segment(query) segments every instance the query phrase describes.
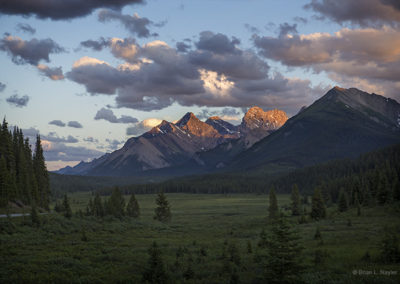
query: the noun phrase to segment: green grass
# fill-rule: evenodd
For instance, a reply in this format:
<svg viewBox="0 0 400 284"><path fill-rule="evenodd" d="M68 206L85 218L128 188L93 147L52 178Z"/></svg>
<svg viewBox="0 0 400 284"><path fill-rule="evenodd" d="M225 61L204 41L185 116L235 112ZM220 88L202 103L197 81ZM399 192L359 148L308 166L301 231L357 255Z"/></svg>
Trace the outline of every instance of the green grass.
<svg viewBox="0 0 400 284"><path fill-rule="evenodd" d="M170 273L172 282L182 282L182 272L190 261L197 278L187 283L229 283L230 279L229 271L234 265L230 262L227 270L225 261L221 259L225 242L237 244L241 255L241 264L237 267L240 281L244 283L252 283L260 273L260 269L254 259L257 249L257 241L262 228L267 228L267 211L268 197L264 195L238 195L166 194L172 208L172 221L168 224L163 224L153 220L155 204L155 195L136 195L141 209L141 217L137 220L126 217L121 220L109 217L100 220L93 217L81 217L75 216L69 220L56 214L41 217L42 223L39 228L30 227L30 218L0 219L0 283L38 283L53 282L57 283L120 282L141 283L141 275L147 263L147 249L154 240L160 245L166 267ZM399 205L387 207L363 208L361 216L357 217L355 208L339 215L334 207L328 209L328 218L322 221L296 225L304 249L303 258L306 270L302 277L305 282L310 283L326 282L397 283L400 279L400 266L381 263L379 259L379 246L384 226L400 227ZM84 212L91 193L77 193L70 195L71 205L74 212L80 209ZM316 265L313 262L315 250L323 250L328 255L324 263ZM178 269L174 266L178 247L184 248L185 254ZM278 203L282 208L290 204L289 195L278 195ZM376 271L377 275L353 275L352 270ZM389 276L379 275L381 269L397 271L397 275ZM314 240L314 233L318 225L324 242ZM367 250L371 256L371 262L366 262L361 260ZM247 244L249 240L254 250L252 254L247 253ZM82 230L86 233L88 241L82 241ZM287 217L292 222L297 224L297 217ZM205 249L207 255L203 256L198 252ZM347 226L350 218L352 226Z"/></svg>

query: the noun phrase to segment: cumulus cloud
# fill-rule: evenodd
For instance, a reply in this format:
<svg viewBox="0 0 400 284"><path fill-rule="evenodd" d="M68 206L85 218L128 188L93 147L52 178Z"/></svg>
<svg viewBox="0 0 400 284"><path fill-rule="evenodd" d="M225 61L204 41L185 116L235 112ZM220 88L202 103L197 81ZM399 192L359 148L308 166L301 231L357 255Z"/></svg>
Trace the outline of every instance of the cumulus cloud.
<svg viewBox="0 0 400 284"><path fill-rule="evenodd" d="M99 142L98 139L96 139L92 137L86 137L88 138L84 138L83 141L91 143L98 143Z"/></svg>
<svg viewBox="0 0 400 284"><path fill-rule="evenodd" d="M112 123L135 123L139 121L135 118L130 116L124 115L123 115L119 118L116 117L112 110L104 108L102 108L96 113L95 120L100 120L102 119L108 121Z"/></svg>
<svg viewBox="0 0 400 284"><path fill-rule="evenodd" d="M230 40L226 35L219 33L216 34L210 31L204 31L200 33L199 41L195 44L199 50L203 50L210 51L217 54L236 53L241 51L235 46L240 44L240 40L234 37Z"/></svg>
<svg viewBox="0 0 400 284"><path fill-rule="evenodd" d="M310 68L317 73L324 71L332 78L347 77L346 82L349 78L353 78L353 82L361 82L360 78L374 84L387 85L383 94L399 97L400 90L398 82L398 78L400 78L400 47L400 31L391 27L385 26L379 29L374 28L358 29L353 29L344 28L334 34L324 33L325 34L318 33L306 35L289 35L277 38L271 37L264 37L254 36L254 43L262 56L278 61L287 66L298 66L306 68ZM387 87L389 85L394 88L389 91ZM373 91L369 87L366 91Z"/></svg>
<svg viewBox="0 0 400 284"><path fill-rule="evenodd" d="M100 51L104 48L109 46L109 40L106 40L106 39L102 37L98 40L90 40L82 41L80 44L80 46L87 48L89 48L96 51Z"/></svg>
<svg viewBox="0 0 400 284"><path fill-rule="evenodd" d="M280 24L279 29L279 37L285 36L289 34L296 34L298 33L297 28L297 24L295 24L291 25L285 22L286 23Z"/></svg>
<svg viewBox="0 0 400 284"><path fill-rule="evenodd" d="M71 80L83 85L89 93L115 95L117 107L124 107L148 111L162 109L171 105L175 102L185 106L218 106L245 107L255 104L268 108L283 105L278 101L284 101L288 102L287 108L298 110L301 105L308 104L322 88L312 87L310 80L301 80L294 78L284 78L282 74L271 72L268 64L252 51L248 50L243 50L238 47L239 41L222 34L215 34L211 32L203 32L194 44L196 48L185 53L181 52L164 42L156 40L140 46L132 39L111 39L108 46L115 57L124 59L125 63L115 66L95 58L84 57L75 62L71 71L66 76ZM285 100L279 99L285 96Z"/></svg>
<svg viewBox="0 0 400 284"><path fill-rule="evenodd" d="M6 86L7 85L1 82L0 83L0 92L3 92L5 90Z"/></svg>
<svg viewBox="0 0 400 284"><path fill-rule="evenodd" d="M36 33L36 29L33 28L33 27L26 23L18 23L16 28L17 28L18 31L20 31L30 34L34 34Z"/></svg>
<svg viewBox="0 0 400 284"><path fill-rule="evenodd" d="M70 127L75 128L83 128L83 126L77 121L69 121L67 125Z"/></svg>
<svg viewBox="0 0 400 284"><path fill-rule="evenodd" d="M65 123L60 120L53 120L48 123L51 125L55 125L61 127L65 127L66 125Z"/></svg>
<svg viewBox="0 0 400 284"><path fill-rule="evenodd" d="M63 20L86 16L92 13L96 8L103 8L120 9L127 5L132 4L143 3L143 0L115 0L111 1L99 0L87 0L83 1L71 0L43 0L39 1L23 0L0 0L0 13L12 15L22 15L27 16L34 15L38 18L42 19L49 18L53 20Z"/></svg>
<svg viewBox="0 0 400 284"><path fill-rule="evenodd" d="M120 145L124 143L124 141L119 141L115 139L106 139L107 144L108 142L107 148L110 150L114 150L118 149Z"/></svg>
<svg viewBox="0 0 400 284"><path fill-rule="evenodd" d="M6 99L6 100L9 104L14 106L17 107L21 108L27 106L27 105L29 101L29 97L26 95L20 97L18 94L14 94Z"/></svg>
<svg viewBox="0 0 400 284"><path fill-rule="evenodd" d="M304 6L306 9L311 10L317 13L319 18L323 19L327 18L340 24L348 23L364 27L371 26L375 27L384 25L399 26L400 22L400 5L398 0L334 0L336 1L328 0L312 0Z"/></svg>
<svg viewBox="0 0 400 284"><path fill-rule="evenodd" d="M162 122L162 120L155 118L148 118L150 119L146 119L140 122L135 124L134 126L130 127L127 128L126 133L128 135L138 136L150 130L154 127L158 125Z"/></svg>
<svg viewBox="0 0 400 284"><path fill-rule="evenodd" d="M56 132L51 132L47 135L42 135L41 138L50 142L60 143L76 143L80 141L74 137L70 135L67 138L63 137L59 137Z"/></svg>
<svg viewBox="0 0 400 284"><path fill-rule="evenodd" d="M97 150L91 149L81 146L68 146L63 143L56 143L45 140L42 140L46 143L46 147L44 147L44 156L47 161L71 161L88 160L99 157L105 153Z"/></svg>
<svg viewBox="0 0 400 284"><path fill-rule="evenodd" d="M158 34L150 32L149 27L153 25L154 26L162 26L162 24L154 24L152 21L145 17L140 17L136 12L133 16L125 15L118 11L110 10L101 10L98 15L99 22L106 22L114 20L118 21L132 34L141 38L147 38L151 36L157 36Z"/></svg>
<svg viewBox="0 0 400 284"><path fill-rule="evenodd" d="M37 67L40 73L44 76L50 78L50 79L55 81L62 80L64 79L63 70L62 72L62 67L57 67L51 68L46 65L42 64L38 64Z"/></svg>
<svg viewBox="0 0 400 284"><path fill-rule="evenodd" d="M64 51L64 49L51 39L42 39L40 40L35 38L28 41L23 40L15 36L7 35L0 40L0 50L7 52L11 57L13 62L17 64L26 64L37 65L42 60L48 62L50 62L49 55L53 53L60 53Z"/></svg>
<svg viewBox="0 0 400 284"><path fill-rule="evenodd" d="M236 109L238 108L231 108L227 107L219 110L207 109L202 109L201 112L196 114L197 117L202 120L205 120L213 116L218 116L223 120L225 120L232 123L237 124L240 122L243 115L243 111Z"/></svg>
<svg viewBox="0 0 400 284"><path fill-rule="evenodd" d="M176 48L178 52L182 52L184 53L188 51L191 47L191 45L190 45L185 42L177 42L176 44Z"/></svg>

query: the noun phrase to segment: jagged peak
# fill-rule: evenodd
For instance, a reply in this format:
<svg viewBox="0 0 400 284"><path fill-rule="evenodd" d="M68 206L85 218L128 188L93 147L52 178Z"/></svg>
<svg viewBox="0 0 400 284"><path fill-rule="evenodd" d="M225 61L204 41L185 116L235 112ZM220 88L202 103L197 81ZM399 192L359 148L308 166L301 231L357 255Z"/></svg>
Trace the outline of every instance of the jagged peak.
<svg viewBox="0 0 400 284"><path fill-rule="evenodd" d="M288 118L286 113L282 110L276 109L265 111L261 108L257 106L253 106L246 113L242 120L242 129L245 128L250 129L265 128L270 130L274 130L282 126L286 122Z"/></svg>
<svg viewBox="0 0 400 284"><path fill-rule="evenodd" d="M190 120L194 120L199 121L199 120L192 112L188 112L175 124L180 127L181 127L187 124Z"/></svg>

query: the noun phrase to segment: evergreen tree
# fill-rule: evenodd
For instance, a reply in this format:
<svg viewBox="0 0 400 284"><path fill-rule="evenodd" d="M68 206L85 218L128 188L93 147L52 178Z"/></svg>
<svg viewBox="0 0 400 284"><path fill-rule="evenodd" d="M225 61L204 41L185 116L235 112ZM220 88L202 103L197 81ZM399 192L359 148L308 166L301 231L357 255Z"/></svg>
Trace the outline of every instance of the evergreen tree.
<svg viewBox="0 0 400 284"><path fill-rule="evenodd" d="M312 199L312 207L310 215L314 220L317 220L322 219L326 217L326 210L325 206L324 201L321 195L320 189L317 187L316 189L315 187L314 193Z"/></svg>
<svg viewBox="0 0 400 284"><path fill-rule="evenodd" d="M157 284L167 283L168 281L168 276L163 263L161 252L156 242L154 241L152 245L149 249L148 251L149 257L147 266L144 272L143 273L143 282L147 282Z"/></svg>
<svg viewBox="0 0 400 284"><path fill-rule="evenodd" d="M38 187L38 191L39 199L38 201L39 205L47 210L49 210L50 187L48 173L46 168L45 161L43 155L43 149L41 143L40 135L37 135L35 150L35 153L33 159L33 165L36 179Z"/></svg>
<svg viewBox="0 0 400 284"><path fill-rule="evenodd" d="M64 216L69 219L70 218L72 217L72 211L70 205L69 200L66 194L65 196L64 194L63 205Z"/></svg>
<svg viewBox="0 0 400 284"><path fill-rule="evenodd" d="M125 214L125 201L123 197L121 192L118 187L115 187L112 192L111 196L107 202L107 208L108 214L115 216L113 217L122 218Z"/></svg>
<svg viewBox="0 0 400 284"><path fill-rule="evenodd" d="M139 205L137 199L136 199L134 194L132 192L132 194L129 201L127 205L127 215L131 217L138 218L140 215L140 210Z"/></svg>
<svg viewBox="0 0 400 284"><path fill-rule="evenodd" d="M37 210L36 205L34 202L31 207L31 221L33 226L38 226L36 227L40 226L40 220Z"/></svg>
<svg viewBox="0 0 400 284"><path fill-rule="evenodd" d="M278 217L279 213L278 209L278 205L276 196L274 187L273 186L270 188L269 195L269 205L268 209L269 213L269 217L270 219L274 219Z"/></svg>
<svg viewBox="0 0 400 284"><path fill-rule="evenodd" d="M385 172L381 171L379 175L379 181L377 187L377 199L379 204L382 205L386 203L389 199L389 183L386 175Z"/></svg>
<svg viewBox="0 0 400 284"><path fill-rule="evenodd" d="M358 194L356 194L355 197L355 202L354 202L357 209L357 216L361 216L361 206L358 196Z"/></svg>
<svg viewBox="0 0 400 284"><path fill-rule="evenodd" d="M90 198L87 205L86 210L86 216L93 216L94 214L94 206L92 198ZM105 210L105 214L107 214L106 206L104 206L103 209Z"/></svg>
<svg viewBox="0 0 400 284"><path fill-rule="evenodd" d="M154 219L163 222L169 222L171 218L170 206L168 201L166 197L163 192L160 192L157 197L156 202L157 206L155 210L155 214Z"/></svg>
<svg viewBox="0 0 400 284"><path fill-rule="evenodd" d="M299 190L297 184L294 184L292 187L291 200L291 207L292 215L295 216L299 216L301 212L301 204Z"/></svg>
<svg viewBox="0 0 400 284"><path fill-rule="evenodd" d="M100 193L96 193L92 207L93 207L92 210L93 213L91 214L97 217L103 217L104 215L104 210L100 195L98 194Z"/></svg>
<svg viewBox="0 0 400 284"><path fill-rule="evenodd" d="M299 244L300 238L288 222L281 217L272 225L266 249L268 257L266 258L264 279L269 283L297 283L299 280L299 276L303 269L301 262L301 256L302 248Z"/></svg>
<svg viewBox="0 0 400 284"><path fill-rule="evenodd" d="M4 156L3 155L0 159L0 205L1 207L5 207L8 203L9 199L9 193L11 189L11 181L9 172L7 168L6 160Z"/></svg>
<svg viewBox="0 0 400 284"><path fill-rule="evenodd" d="M338 208L339 212L343 212L347 211L348 207L348 203L347 199L346 194L343 188L341 188L339 195L338 204Z"/></svg>

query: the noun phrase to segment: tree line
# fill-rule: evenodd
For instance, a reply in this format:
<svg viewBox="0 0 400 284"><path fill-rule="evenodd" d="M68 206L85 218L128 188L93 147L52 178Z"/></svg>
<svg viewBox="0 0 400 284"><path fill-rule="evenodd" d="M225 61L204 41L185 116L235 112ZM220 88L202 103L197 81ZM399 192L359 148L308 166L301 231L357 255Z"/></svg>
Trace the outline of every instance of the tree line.
<svg viewBox="0 0 400 284"><path fill-rule="evenodd" d="M13 127L13 131L9 130L7 121L4 119L2 124L0 124L0 207L7 207L10 202L21 203L25 205L34 205L49 210L50 194L50 190L49 179L42 148L40 135L37 134L35 148L33 154L30 146L29 139L24 137L22 130L17 127Z"/></svg>

